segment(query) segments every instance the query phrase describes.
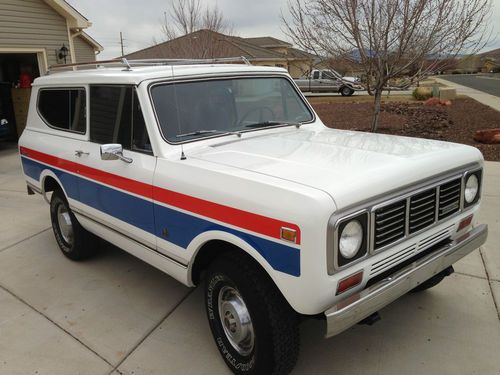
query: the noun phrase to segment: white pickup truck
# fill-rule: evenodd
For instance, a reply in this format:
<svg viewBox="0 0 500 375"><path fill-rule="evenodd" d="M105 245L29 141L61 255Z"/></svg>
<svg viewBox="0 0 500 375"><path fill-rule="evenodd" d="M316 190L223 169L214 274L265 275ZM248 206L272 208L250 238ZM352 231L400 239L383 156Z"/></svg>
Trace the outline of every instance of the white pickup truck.
<svg viewBox="0 0 500 375"><path fill-rule="evenodd" d="M124 60L93 69L53 72L34 81L27 124L18 145L29 193L40 192L49 204L54 237L63 254L74 261L90 257L99 245L94 236L101 237L168 274L189 287L204 282L207 318L217 347L229 368L236 374L283 374L292 371L299 353L299 321L305 317L320 317L326 321L326 337L335 335L360 322L375 322L378 310L408 292L431 288L452 271L451 265L486 242L487 225L473 225L473 219L479 207L483 160L480 152L473 147L429 140L331 129L325 127L284 69L236 64L176 63L171 61L131 62Z"/></svg>

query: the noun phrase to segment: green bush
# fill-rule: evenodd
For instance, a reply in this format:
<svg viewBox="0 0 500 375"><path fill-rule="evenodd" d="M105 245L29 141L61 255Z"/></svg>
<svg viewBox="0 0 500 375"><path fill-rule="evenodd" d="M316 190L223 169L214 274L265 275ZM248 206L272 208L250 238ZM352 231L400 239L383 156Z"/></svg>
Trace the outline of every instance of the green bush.
<svg viewBox="0 0 500 375"><path fill-rule="evenodd" d="M424 101L432 97L432 89L428 87L417 87L413 92L412 94L415 99L417 100Z"/></svg>

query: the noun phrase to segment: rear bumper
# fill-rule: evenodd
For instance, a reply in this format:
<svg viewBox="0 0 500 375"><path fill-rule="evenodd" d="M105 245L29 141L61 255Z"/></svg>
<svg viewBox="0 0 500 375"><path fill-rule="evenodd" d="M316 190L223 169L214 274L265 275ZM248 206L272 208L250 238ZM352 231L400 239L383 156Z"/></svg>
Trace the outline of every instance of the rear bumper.
<svg viewBox="0 0 500 375"><path fill-rule="evenodd" d="M327 324L326 338L340 333L355 324L377 311L411 290L420 284L448 267L485 243L488 232L488 226L483 224L476 227L429 255L413 263L383 280L347 298L328 309L325 313Z"/></svg>

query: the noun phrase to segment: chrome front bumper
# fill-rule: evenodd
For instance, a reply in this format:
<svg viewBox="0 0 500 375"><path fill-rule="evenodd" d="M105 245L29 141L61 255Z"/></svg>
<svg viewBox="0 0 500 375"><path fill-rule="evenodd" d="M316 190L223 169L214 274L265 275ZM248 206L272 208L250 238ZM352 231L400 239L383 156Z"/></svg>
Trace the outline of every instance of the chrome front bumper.
<svg viewBox="0 0 500 375"><path fill-rule="evenodd" d="M488 226L483 224L476 227L429 255L422 258L375 284L347 298L328 309L325 313L327 324L326 338L340 333L355 324L382 308L430 278L448 267L485 243L488 232Z"/></svg>

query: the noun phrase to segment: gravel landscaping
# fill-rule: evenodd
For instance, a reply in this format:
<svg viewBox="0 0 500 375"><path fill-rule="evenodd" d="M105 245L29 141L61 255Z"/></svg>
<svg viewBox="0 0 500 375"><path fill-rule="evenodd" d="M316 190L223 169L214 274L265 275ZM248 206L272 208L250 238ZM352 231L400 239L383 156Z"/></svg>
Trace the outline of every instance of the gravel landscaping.
<svg viewBox="0 0 500 375"><path fill-rule="evenodd" d="M485 160L494 161L500 161L500 144L483 144L476 142L473 138L475 131L482 129L500 128L500 112L499 112L472 99L462 98L453 101L450 106L424 106L422 102L413 101L405 102L390 102L382 104L381 122L379 132L383 133L441 140L471 145L480 149L484 156ZM324 123L328 126L333 128L366 131L370 131L373 103L338 103L332 102L330 103L314 103L313 106Z"/></svg>

